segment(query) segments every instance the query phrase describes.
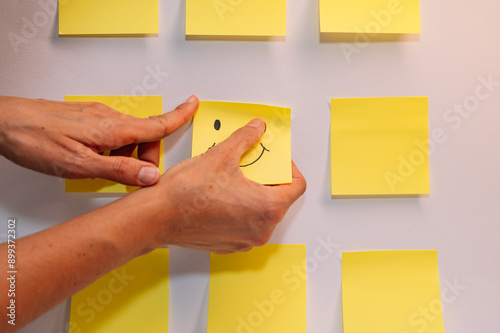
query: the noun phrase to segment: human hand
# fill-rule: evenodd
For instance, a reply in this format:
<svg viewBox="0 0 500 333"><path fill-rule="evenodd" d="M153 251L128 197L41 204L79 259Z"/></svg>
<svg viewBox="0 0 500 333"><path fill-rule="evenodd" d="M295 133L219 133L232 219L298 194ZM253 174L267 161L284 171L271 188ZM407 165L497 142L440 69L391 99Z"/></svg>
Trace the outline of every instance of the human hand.
<svg viewBox="0 0 500 333"><path fill-rule="evenodd" d="M158 182L160 174L158 169L160 140L175 131L192 117L198 106L198 99L193 95L188 101L169 113L144 119L138 118L123 114L105 105L98 103L59 102L54 101L26 99L10 97L0 97L0 153L13 162L24 167L47 174L71 179L90 178L104 178L127 185L148 186ZM138 146L138 160L130 156ZM110 157L98 154L111 149Z"/></svg>
<svg viewBox="0 0 500 333"><path fill-rule="evenodd" d="M246 126L233 133L230 137L203 154L177 164L163 175L157 186L144 189L148 192L155 192L156 207L163 207L155 210L154 225L149 230L154 230L156 246L167 244L208 251L221 254L250 250L253 246L261 246L268 242L276 226L283 218L288 209L305 191L307 182L292 161L293 183L273 186L265 186L245 178L239 166L242 155L256 144L265 131L265 123L259 119L255 119Z"/></svg>

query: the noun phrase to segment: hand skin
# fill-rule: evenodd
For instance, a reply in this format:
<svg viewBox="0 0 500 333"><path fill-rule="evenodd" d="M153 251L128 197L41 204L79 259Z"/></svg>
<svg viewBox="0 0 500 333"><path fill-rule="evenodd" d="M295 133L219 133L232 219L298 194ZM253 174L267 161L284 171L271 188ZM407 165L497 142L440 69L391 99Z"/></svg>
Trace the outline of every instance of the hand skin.
<svg viewBox="0 0 500 333"><path fill-rule="evenodd" d="M123 114L103 104L94 103L61 102L10 97L0 97L0 151L6 158L19 165L42 173L70 179L93 178L104 178L128 185L149 186L159 182L160 173L158 168L159 158L160 140L175 131L192 117L198 105L197 97L192 95L188 101L169 113L144 119ZM139 160L130 157L137 146ZM98 153L111 150L110 156L104 156Z"/></svg>
<svg viewBox="0 0 500 333"><path fill-rule="evenodd" d="M0 332L11 332L22 327L108 272L136 257L148 253L159 246L174 245L223 254L249 250L253 247L265 244L269 239L275 227L283 218L287 210L306 190L305 179L292 161L293 179L292 184L265 186L244 178L239 165L242 154L256 144L264 132L266 126L262 120L255 119L203 155L181 162L167 171L155 186L144 187L112 203L94 211L40 232L20 239L16 243L17 271L16 292L16 328L9 325L6 319L0 321ZM0 290L9 290L6 278L7 262L3 259L0 263ZM9 302L6 291L0 294L0 307L5 309ZM7 244L1 244L0 253L7 253Z"/></svg>

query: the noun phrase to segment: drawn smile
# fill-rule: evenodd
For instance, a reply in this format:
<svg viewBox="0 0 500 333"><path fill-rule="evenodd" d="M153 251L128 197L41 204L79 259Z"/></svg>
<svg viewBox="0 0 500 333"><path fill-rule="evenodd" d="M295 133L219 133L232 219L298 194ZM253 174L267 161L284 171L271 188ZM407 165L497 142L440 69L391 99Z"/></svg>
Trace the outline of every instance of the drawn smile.
<svg viewBox="0 0 500 333"><path fill-rule="evenodd" d="M262 151L258 157L257 159L256 159L252 162L245 165L240 165L240 167L247 167L254 164L255 163L262 157L265 151L269 152L271 151L266 148L265 147L261 142L260 144L262 148Z"/></svg>
<svg viewBox="0 0 500 333"><path fill-rule="evenodd" d="M244 165L240 165L240 167L247 167L256 163L263 155L265 151L270 152L261 142L260 145L262 147L262 151L258 157L252 162ZM215 142L211 147L207 148L209 149L213 148L216 144Z"/></svg>

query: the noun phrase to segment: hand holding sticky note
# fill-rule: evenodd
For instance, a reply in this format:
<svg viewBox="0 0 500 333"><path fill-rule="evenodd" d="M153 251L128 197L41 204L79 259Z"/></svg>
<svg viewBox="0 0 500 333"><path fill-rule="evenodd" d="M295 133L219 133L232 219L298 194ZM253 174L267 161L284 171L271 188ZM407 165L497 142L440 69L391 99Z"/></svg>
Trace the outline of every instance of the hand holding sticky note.
<svg viewBox="0 0 500 333"><path fill-rule="evenodd" d="M131 115L140 118L145 118L155 115L161 115L163 112L161 96L66 96L64 101L73 102L98 102L106 105L122 113ZM113 193L129 193L139 188L135 186L128 186L104 179L67 179L65 182L65 188L66 192ZM112 121L108 122L104 121L96 129L98 133L109 133L112 127L116 126ZM160 141L159 171L163 172L163 141ZM138 150L136 147L131 158L138 158ZM104 153L109 154L109 151Z"/></svg>
<svg viewBox="0 0 500 333"><path fill-rule="evenodd" d="M200 101L199 107L195 114L193 124L193 136L192 157L204 153L217 144L225 140L235 131L255 118L262 118L266 123L266 131L258 144L242 156L240 163L241 170L246 177L262 184L283 184L292 182L291 167L291 144L290 133L291 109L263 105L235 103Z"/></svg>

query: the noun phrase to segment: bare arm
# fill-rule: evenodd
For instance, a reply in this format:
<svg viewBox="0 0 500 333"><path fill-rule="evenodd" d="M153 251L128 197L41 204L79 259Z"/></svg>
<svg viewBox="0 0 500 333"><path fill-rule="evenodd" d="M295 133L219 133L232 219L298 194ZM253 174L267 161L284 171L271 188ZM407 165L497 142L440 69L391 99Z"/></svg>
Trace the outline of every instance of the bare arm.
<svg viewBox="0 0 500 333"><path fill-rule="evenodd" d="M306 183L297 168L293 164L293 183L277 186L263 186L244 177L239 166L241 155L255 144L263 134L266 125L260 120L254 120L205 154L182 162L167 171L156 185L138 190L102 208L41 232L19 240L17 248L18 257L17 308L16 329L20 328L106 273L134 258L165 244L175 245L219 253L229 253L248 250L266 243L290 206L305 191ZM7 332L15 330L5 320L0 323L0 330ZM0 296L0 307L8 306L7 294L2 292ZM0 279L0 291L8 288L7 279ZM0 261L0 270L6 273L6 263ZM6 245L2 244L0 249L4 254Z"/></svg>
<svg viewBox="0 0 500 333"><path fill-rule="evenodd" d="M147 210L139 211L127 206L135 195L130 198L117 201L105 207L38 233L16 240L16 250L17 264L15 305L16 309L16 326L7 323L8 317L1 318L0 332L11 332L22 327L109 271L125 263L136 256L146 253L152 249L153 244L142 233L147 231L140 224ZM5 275L0 282L0 304L5 310L11 298L7 298L8 282ZM3 275L8 270L5 259L0 265ZM0 253L6 253L7 244L0 244ZM147 205L146 201L140 205Z"/></svg>

